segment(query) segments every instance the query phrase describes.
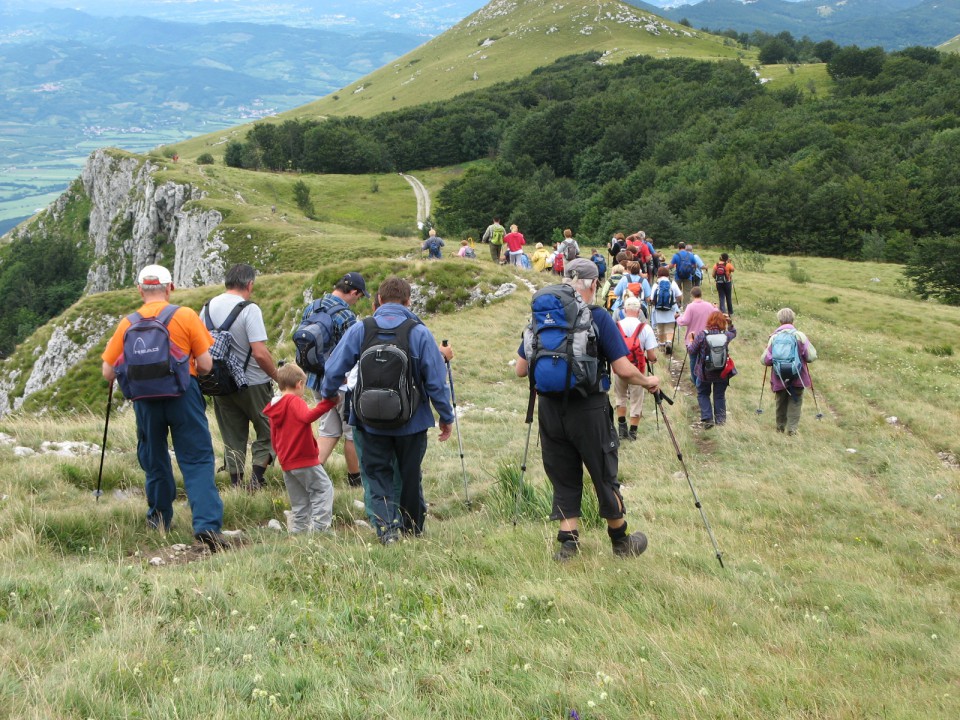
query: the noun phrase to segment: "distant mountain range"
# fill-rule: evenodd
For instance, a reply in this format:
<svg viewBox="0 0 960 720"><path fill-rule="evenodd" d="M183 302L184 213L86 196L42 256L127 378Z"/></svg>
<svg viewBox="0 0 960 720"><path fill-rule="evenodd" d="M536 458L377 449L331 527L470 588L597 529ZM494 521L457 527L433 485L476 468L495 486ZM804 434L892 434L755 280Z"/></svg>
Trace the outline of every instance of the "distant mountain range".
<svg viewBox="0 0 960 720"><path fill-rule="evenodd" d="M753 0L704 0L695 4L686 5L660 0L656 4L671 7L658 11L664 16L676 21L686 18L694 27L706 27L716 31L729 28L748 33L758 29L773 34L786 30L798 38L806 35L817 41L829 39L842 45L881 46L890 51L916 45L937 46L960 33L960 3L955 0Z"/></svg>

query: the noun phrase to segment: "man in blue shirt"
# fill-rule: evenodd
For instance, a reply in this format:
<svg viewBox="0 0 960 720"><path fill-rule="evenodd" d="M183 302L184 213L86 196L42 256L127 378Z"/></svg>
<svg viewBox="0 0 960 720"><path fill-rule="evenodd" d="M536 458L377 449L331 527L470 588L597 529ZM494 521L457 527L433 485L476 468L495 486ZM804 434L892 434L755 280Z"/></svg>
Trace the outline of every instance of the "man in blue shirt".
<svg viewBox="0 0 960 720"><path fill-rule="evenodd" d="M431 333L409 309L411 288L407 281L398 277L387 277L380 286L377 293L379 306L372 317L377 328L394 331L408 320L415 321L408 335L408 359L412 369L415 391L420 393L420 402L407 423L395 429L373 428L357 415L355 402L351 412L351 423L362 438L363 451L362 460L363 471L370 483L370 507L376 519L376 529L381 542L386 545L399 541L401 533L422 534L427 506L423 498L421 464L427 448L427 431L435 425L430 402L439 414L440 442L450 438L454 416L446 385L446 370L444 360ZM348 372L358 363L368 330L362 322L349 328L327 362L320 393L323 398L334 398ZM398 498L393 483L394 463L399 470L401 482ZM358 392L363 381L362 372L358 384Z"/></svg>
<svg viewBox="0 0 960 720"><path fill-rule="evenodd" d="M539 395L538 419L544 469L553 487L553 507L551 519L560 521L557 539L560 546L553 559L563 563L579 554L579 522L583 489L583 467L589 472L598 500L600 516L606 520L614 554L621 556L637 556L647 548L647 537L641 532L628 533L618 475L618 434L613 422L613 411L608 397L609 381L609 375L600 381L595 391L583 397L571 391L565 399ZM610 315L601 307L592 306L591 313L597 330L598 364L603 374L608 367L630 385L640 385L655 394L659 389L660 381L656 375L645 376L627 357L628 351L621 334ZM579 258L566 263L564 282L573 286L587 305L593 302L598 283L598 273L595 263ZM530 369L522 342L515 368L517 376L525 377Z"/></svg>
<svg viewBox="0 0 960 720"><path fill-rule="evenodd" d="M674 254L670 262L669 269L675 273L675 279L681 290L684 306L689 302L690 292L693 286L693 282L697 267L694 255L686 249L686 243L680 242L678 245L678 252Z"/></svg>

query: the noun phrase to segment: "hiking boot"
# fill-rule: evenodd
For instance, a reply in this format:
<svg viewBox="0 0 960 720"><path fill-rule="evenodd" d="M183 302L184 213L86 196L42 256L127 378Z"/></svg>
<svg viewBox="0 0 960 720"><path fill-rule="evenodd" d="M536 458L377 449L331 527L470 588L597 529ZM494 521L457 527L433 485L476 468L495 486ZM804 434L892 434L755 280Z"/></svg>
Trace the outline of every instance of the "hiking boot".
<svg viewBox="0 0 960 720"><path fill-rule="evenodd" d="M401 538L399 532L395 530L392 530L385 533L380 537L380 541L382 545L386 546L393 545L399 543Z"/></svg>
<svg viewBox="0 0 960 720"><path fill-rule="evenodd" d="M637 441L638 437L638 433L637 429L635 429L631 428L628 433L628 437L630 441Z"/></svg>
<svg viewBox="0 0 960 720"><path fill-rule="evenodd" d="M619 539L612 541L613 553L618 556L636 556L640 555L646 550L648 542L646 536L641 532L633 532Z"/></svg>
<svg viewBox="0 0 960 720"><path fill-rule="evenodd" d="M170 528L164 522L161 515L156 514L146 516L146 524L148 529L160 531L162 533L168 532Z"/></svg>
<svg viewBox="0 0 960 720"><path fill-rule="evenodd" d="M347 473L347 482L350 487L361 487L362 483L361 474L359 473Z"/></svg>
<svg viewBox="0 0 960 720"><path fill-rule="evenodd" d="M556 562L563 563L578 556L580 551L579 548L579 542L575 540L567 540L559 544L558 550L554 553L553 558Z"/></svg>
<svg viewBox="0 0 960 720"><path fill-rule="evenodd" d="M621 439L628 439L628 428L626 422L622 423L618 423L618 437Z"/></svg>
<svg viewBox="0 0 960 720"><path fill-rule="evenodd" d="M195 534L195 539L203 544L212 553L220 552L229 548L231 544L222 533L216 530L205 530Z"/></svg>
<svg viewBox="0 0 960 720"><path fill-rule="evenodd" d="M672 342L666 342L665 347L665 351L666 355L672 355L673 347Z"/></svg>

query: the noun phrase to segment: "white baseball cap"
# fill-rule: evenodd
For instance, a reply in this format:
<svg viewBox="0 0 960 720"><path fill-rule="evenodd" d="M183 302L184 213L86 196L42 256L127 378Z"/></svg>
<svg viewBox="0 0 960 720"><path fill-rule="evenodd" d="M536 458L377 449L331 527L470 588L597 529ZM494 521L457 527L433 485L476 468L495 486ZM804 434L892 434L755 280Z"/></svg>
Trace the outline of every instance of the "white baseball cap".
<svg viewBox="0 0 960 720"><path fill-rule="evenodd" d="M141 286L157 286L168 285L172 283L172 277L169 271L164 266L153 264L145 267L138 273L137 284Z"/></svg>

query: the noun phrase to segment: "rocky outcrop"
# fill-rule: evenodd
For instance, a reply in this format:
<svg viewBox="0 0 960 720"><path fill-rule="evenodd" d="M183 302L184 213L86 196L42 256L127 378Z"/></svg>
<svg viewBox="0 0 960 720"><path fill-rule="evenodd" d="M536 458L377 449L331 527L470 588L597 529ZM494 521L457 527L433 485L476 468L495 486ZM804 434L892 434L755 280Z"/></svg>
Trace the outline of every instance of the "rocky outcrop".
<svg viewBox="0 0 960 720"><path fill-rule="evenodd" d="M227 249L219 227L223 219L218 211L184 207L192 201L200 200L206 194L196 186L168 181L159 185L155 183L154 174L159 168L148 159L119 155L100 149L91 155L81 175L82 187L90 202L89 235L94 257L88 275L86 292L95 293L132 285L139 267L156 262L169 266L176 286L189 287L222 281L225 268L223 253Z"/></svg>

